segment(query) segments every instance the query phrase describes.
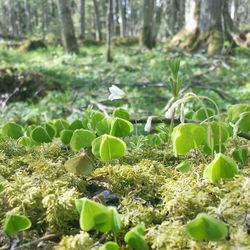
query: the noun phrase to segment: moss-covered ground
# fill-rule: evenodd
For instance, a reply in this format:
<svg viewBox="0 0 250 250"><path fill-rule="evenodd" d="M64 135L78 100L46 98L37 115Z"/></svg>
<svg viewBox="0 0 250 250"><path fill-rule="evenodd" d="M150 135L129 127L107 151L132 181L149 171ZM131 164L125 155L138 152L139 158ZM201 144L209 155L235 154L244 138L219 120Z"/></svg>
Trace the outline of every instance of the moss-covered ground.
<svg viewBox="0 0 250 250"><path fill-rule="evenodd" d="M210 157L201 157L199 152L193 151L184 157L175 157L170 146L167 152L164 146L150 146L143 143L143 135L137 138L135 133L127 142L129 151L122 159L107 163L96 162L96 169L88 177L81 177L68 173L63 165L73 154L69 149L61 145L57 140L42 146L26 147L18 145L16 141L9 139L0 139L0 174L8 181L3 183L3 190L0 194L0 219L2 223L6 213L12 211L26 215L32 220L32 228L24 232L19 239L20 245L37 240L36 244L26 246L21 249L46 249L67 250L98 249L105 241L114 240L113 234L102 234L94 232L81 232L79 225L79 215L75 207L74 199L84 197L94 198L98 193L98 199L104 199L107 204L116 206L122 218L123 228L116 240L123 249L127 249L123 239L126 232L139 223L144 223L146 228L146 239L152 249L162 250L175 249L212 250L250 250L250 159L244 164L239 165L239 174L232 180L223 181L213 184L203 179L202 174L205 166L211 161ZM169 76L166 64L169 59L179 57L182 61L181 65L184 84L188 89L210 97L216 101L224 111L230 103L249 102L250 89L249 50L236 49L233 55L209 59L201 54L188 54L181 52L169 51L162 46L152 51L145 51L138 47L119 47L114 50L114 62L110 64L105 63L104 47L81 47L80 55L63 55L61 48L23 53L16 50L1 50L0 56L1 68L15 67L20 71L27 71L42 74L50 80L60 83L63 90L49 92L47 96L40 99L34 103L30 98L19 102L9 102L0 112L0 126L9 121L15 121L24 124L40 123L55 118L67 118L69 121L82 116L85 108L90 105L96 107L96 103L102 103L109 110L116 106L128 107L133 118L137 118L153 115L159 115L171 96L166 82ZM202 242L191 240L185 232L185 224L201 212L205 212L221 219L228 225L229 234L226 240L214 242ZM119 85L128 93L128 101L108 102L108 88L113 84ZM235 146L244 145L250 147L249 141L243 139L229 140L226 146L226 154L230 156ZM185 158L191 159L192 170L186 173L180 173L174 167ZM0 247L7 249L15 241L7 237L0 228ZM50 239L38 242L45 234L54 234ZM135 132L139 132L143 129L139 125Z"/></svg>

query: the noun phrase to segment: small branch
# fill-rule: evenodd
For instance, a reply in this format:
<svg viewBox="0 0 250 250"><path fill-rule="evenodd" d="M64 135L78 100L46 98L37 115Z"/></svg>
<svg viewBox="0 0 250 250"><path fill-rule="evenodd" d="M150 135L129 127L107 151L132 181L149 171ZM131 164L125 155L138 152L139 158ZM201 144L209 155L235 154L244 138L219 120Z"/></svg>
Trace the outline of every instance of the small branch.
<svg viewBox="0 0 250 250"><path fill-rule="evenodd" d="M51 240L58 238L59 238L64 234L62 233L58 233L56 234L49 234L37 239L32 241L19 246L13 248L12 250L18 250L28 248L32 246L32 245L36 245L40 242L44 241Z"/></svg>
<svg viewBox="0 0 250 250"><path fill-rule="evenodd" d="M160 118L153 118L152 120L152 124L166 123L169 124L171 123L171 119L163 117L158 117ZM130 122L134 124L142 124L146 123L148 118L141 118L139 119L131 119ZM241 132L237 134L239 135L238 136L245 139L250 140L250 135L249 133ZM185 119L185 123L201 123L198 121L191 120L189 119ZM180 124L181 123L180 119L174 119L174 123L176 124Z"/></svg>

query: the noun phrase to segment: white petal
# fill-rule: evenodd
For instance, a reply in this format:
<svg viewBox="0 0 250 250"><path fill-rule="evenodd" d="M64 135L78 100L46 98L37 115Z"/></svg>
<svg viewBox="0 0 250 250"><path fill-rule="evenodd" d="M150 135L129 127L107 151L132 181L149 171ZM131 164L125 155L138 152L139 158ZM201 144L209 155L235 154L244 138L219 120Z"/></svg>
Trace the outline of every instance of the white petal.
<svg viewBox="0 0 250 250"><path fill-rule="evenodd" d="M144 131L149 133L151 131L152 121L153 117L151 116L149 116L145 125L144 130Z"/></svg>

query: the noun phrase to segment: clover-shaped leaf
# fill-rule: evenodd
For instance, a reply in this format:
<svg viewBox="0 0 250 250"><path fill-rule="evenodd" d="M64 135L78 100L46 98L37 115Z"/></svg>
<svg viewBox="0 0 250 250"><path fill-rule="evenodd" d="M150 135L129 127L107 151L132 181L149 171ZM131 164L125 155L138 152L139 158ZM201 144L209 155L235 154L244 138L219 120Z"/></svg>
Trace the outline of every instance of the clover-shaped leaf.
<svg viewBox="0 0 250 250"><path fill-rule="evenodd" d="M69 145L73 134L73 131L69 129L66 129L62 130L60 134L60 138L63 144L65 145Z"/></svg>
<svg viewBox="0 0 250 250"><path fill-rule="evenodd" d="M110 134L117 137L124 137L130 134L133 130L133 124L128 121L121 118L114 118L113 122L112 122Z"/></svg>
<svg viewBox="0 0 250 250"><path fill-rule="evenodd" d="M104 161L109 161L115 159L117 159L121 157L125 154L126 150L126 144L120 139L116 137L109 135L102 135L94 140L92 144L92 152L95 156L95 157L100 159Z"/></svg>
<svg viewBox="0 0 250 250"><path fill-rule="evenodd" d="M78 152L79 151L83 148L91 147L92 142L96 137L96 136L92 131L83 129L79 129L75 130L70 141L70 148L74 151Z"/></svg>
<svg viewBox="0 0 250 250"><path fill-rule="evenodd" d="M86 175L90 174L93 170L93 163L89 156L84 152L81 152L80 154L66 161L64 165L66 169L68 172L73 173L77 175Z"/></svg>
<svg viewBox="0 0 250 250"><path fill-rule="evenodd" d="M130 120L130 116L127 110L122 108L116 108L113 112L113 117L116 117L121 118L125 120L129 120L128 121Z"/></svg>
<svg viewBox="0 0 250 250"><path fill-rule="evenodd" d="M242 114L242 113L250 111L250 105L246 104L236 104L231 106L230 106L227 111L227 113L229 120L233 122L234 123L236 123L239 118L240 114Z"/></svg>
<svg viewBox="0 0 250 250"><path fill-rule="evenodd" d="M198 214L196 218L188 223L186 227L187 234L193 239L196 240L200 241L201 240L216 241L225 239L228 234L228 232L226 224L220 220L216 219L213 217L207 214L203 213L199 214Z"/></svg>
<svg viewBox="0 0 250 250"><path fill-rule="evenodd" d="M21 231L23 231L28 229L31 227L31 223L29 219L25 216L20 215L16 214L10 214L9 216L8 214L4 222L3 229L6 234L10 235L14 235Z"/></svg>
<svg viewBox="0 0 250 250"><path fill-rule="evenodd" d="M126 234L124 238L125 242L129 245L128 246L135 250L147 250L149 249L148 245L145 240L144 237L145 228L144 225L137 225L136 227L132 229L128 232Z"/></svg>
<svg viewBox="0 0 250 250"><path fill-rule="evenodd" d="M52 139L51 138L45 129L41 126L37 126L33 131L32 129L31 136L32 140L33 140L38 143L47 143L52 142Z"/></svg>
<svg viewBox="0 0 250 250"><path fill-rule="evenodd" d="M73 130L73 131L77 129L81 129L84 128L83 125L82 121L78 119L74 120L71 124L70 123L69 130Z"/></svg>
<svg viewBox="0 0 250 250"><path fill-rule="evenodd" d="M89 231L94 229L100 232L111 232L116 233L120 230L121 224L120 217L115 208L110 207L110 208L103 205L94 201L90 200L86 198L81 198L83 199L77 199L75 202L78 212L80 212L80 226L82 230Z"/></svg>
<svg viewBox="0 0 250 250"><path fill-rule="evenodd" d="M50 137L52 139L56 134L56 129L54 125L49 123L47 123L43 126L46 131Z"/></svg>
<svg viewBox="0 0 250 250"><path fill-rule="evenodd" d="M249 155L249 151L247 147L241 147L236 149L235 149L232 154L232 155L234 159L235 160L243 164L245 164Z"/></svg>
<svg viewBox="0 0 250 250"><path fill-rule="evenodd" d="M95 128L96 128L96 131L99 136L105 134L109 134L111 129L111 126L113 119L108 117L104 117L103 119L98 122Z"/></svg>
<svg viewBox="0 0 250 250"><path fill-rule="evenodd" d="M2 129L2 134L5 136L9 137L13 139L17 139L21 137L22 135L23 137L23 130L21 126L13 122L8 122L10 123L5 124Z"/></svg>
<svg viewBox="0 0 250 250"><path fill-rule="evenodd" d="M109 241L110 242L106 242L103 246L101 246L99 250L119 250L120 249L119 245L115 242Z"/></svg>
<svg viewBox="0 0 250 250"><path fill-rule="evenodd" d="M59 137L61 132L61 131L65 129L69 129L69 125L70 126L68 122L66 120L62 119L58 119L54 121L53 125L55 126L56 130L56 135L54 136Z"/></svg>
<svg viewBox="0 0 250 250"><path fill-rule="evenodd" d="M232 179L238 172L238 167L234 160L228 157L221 153L217 154L213 161L205 168L203 173L203 177L211 181L211 182L215 182L221 179Z"/></svg>
<svg viewBox="0 0 250 250"><path fill-rule="evenodd" d="M182 162L176 166L176 170L181 171L179 172L184 173L188 172L191 168L192 167L190 161L188 160L186 160Z"/></svg>
<svg viewBox="0 0 250 250"><path fill-rule="evenodd" d="M187 123L185 124L181 124L177 126L173 129L172 138L173 143L173 147L175 154L184 155L190 151L190 150L195 148L199 145L200 145L204 144L206 137L207 134L205 129L202 125L198 124L195 124Z"/></svg>
<svg viewBox="0 0 250 250"><path fill-rule="evenodd" d="M32 139L30 137L26 136L23 136L19 138L17 142L18 142L18 144L25 146L31 146L35 144L34 140L33 142Z"/></svg>
<svg viewBox="0 0 250 250"><path fill-rule="evenodd" d="M105 118L105 115L102 113L98 111L96 111L92 114L90 123L92 128L92 129L96 130L96 127L99 122L104 118Z"/></svg>

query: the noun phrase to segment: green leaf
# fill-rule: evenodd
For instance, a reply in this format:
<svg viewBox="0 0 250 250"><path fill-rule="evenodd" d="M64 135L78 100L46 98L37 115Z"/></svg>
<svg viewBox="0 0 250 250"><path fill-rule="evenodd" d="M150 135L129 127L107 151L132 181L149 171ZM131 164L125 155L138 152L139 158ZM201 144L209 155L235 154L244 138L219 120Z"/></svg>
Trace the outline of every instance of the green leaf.
<svg viewBox="0 0 250 250"><path fill-rule="evenodd" d="M176 166L176 170L180 171L181 173L185 173L189 171L191 168L191 164L189 160L186 160L182 162Z"/></svg>
<svg viewBox="0 0 250 250"><path fill-rule="evenodd" d="M27 136L30 137L31 137L31 133L36 127L37 126L33 124L29 126L28 126L25 131Z"/></svg>
<svg viewBox="0 0 250 250"><path fill-rule="evenodd" d="M211 155L212 153L211 147L209 146L207 145L209 144L205 144L203 148L203 152L208 155ZM221 153L225 153L226 152L226 148L224 144L222 144L221 147ZM219 150L219 145L214 145L214 152L219 153L220 153Z"/></svg>
<svg viewBox="0 0 250 250"><path fill-rule="evenodd" d="M76 207L79 212L80 210L80 226L82 230L89 231L94 229L100 232L108 232L112 231L112 232L116 233L118 229L117 225L120 225L120 218L118 214L114 208L109 208L101 204L86 198L82 198L75 201ZM120 231L120 226L119 229Z"/></svg>
<svg viewBox="0 0 250 250"><path fill-rule="evenodd" d="M111 213L112 221L112 227L111 231L115 234L118 234L120 231L122 226L120 216L116 209L113 207L109 207L110 213Z"/></svg>
<svg viewBox="0 0 250 250"><path fill-rule="evenodd" d="M75 120L70 124L69 129L69 130L73 130L73 131L77 129L81 129L84 128L83 125L82 121L78 119L76 120Z"/></svg>
<svg viewBox="0 0 250 250"><path fill-rule="evenodd" d="M92 116L91 119L90 123L92 128L92 129L96 130L96 127L99 122L104 118L105 118L105 115L102 113L98 111L95 111Z"/></svg>
<svg viewBox="0 0 250 250"><path fill-rule="evenodd" d="M148 245L145 240L144 237L144 233L145 229L143 225L137 225L136 227L132 229L128 232L126 234L124 239L128 246L135 250L147 250L149 249Z"/></svg>
<svg viewBox="0 0 250 250"><path fill-rule="evenodd" d="M250 111L247 113L242 114L242 117L240 119L239 126L238 124L239 131L248 133L250 130Z"/></svg>
<svg viewBox="0 0 250 250"><path fill-rule="evenodd" d="M71 173L73 173L77 175L89 175L93 170L93 163L90 158L89 158L85 152L83 152L78 155L66 161L64 165L67 171Z"/></svg>
<svg viewBox="0 0 250 250"><path fill-rule="evenodd" d="M110 134L117 137L124 137L130 134L133 130L133 124L128 121L121 118L114 118L113 122L112 122Z"/></svg>
<svg viewBox="0 0 250 250"><path fill-rule="evenodd" d="M192 120L199 121L203 121L207 119L206 112L207 111L209 117L213 116L214 114L215 116L215 112L214 110L210 108L206 108L206 111L205 108L200 108L200 109L193 113L192 116Z"/></svg>
<svg viewBox="0 0 250 250"><path fill-rule="evenodd" d="M222 122L216 122L214 121L210 123L211 128L209 130L209 125L207 124L203 124L204 128L206 128L207 132L207 138L205 144L204 151L209 154L210 151L211 153L211 138L213 139L214 149L217 153L219 149L219 131L221 128L221 143L222 143L226 142L231 135L229 126L226 123ZM211 129L212 129L212 135L211 133Z"/></svg>
<svg viewBox="0 0 250 250"><path fill-rule="evenodd" d="M247 147L241 147L239 148L234 150L232 154L232 155L234 159L235 160L243 164L245 164L249 155L249 151Z"/></svg>
<svg viewBox="0 0 250 250"><path fill-rule="evenodd" d="M16 214L11 214L7 216L4 222L4 224L3 229L6 234L10 235L14 235L21 231L23 231L29 229L31 226L31 221L25 216L20 215Z"/></svg>
<svg viewBox="0 0 250 250"><path fill-rule="evenodd" d="M56 130L55 126L49 123L46 123L44 126L44 128L50 137L52 139L56 134Z"/></svg>
<svg viewBox="0 0 250 250"><path fill-rule="evenodd" d="M108 242L107 242L102 246L98 249L100 250L119 250L120 249L119 245L115 242L110 241Z"/></svg>
<svg viewBox="0 0 250 250"><path fill-rule="evenodd" d="M47 143L52 142L52 140L47 132L43 127L39 126L37 127L31 132L31 136L32 140L33 140L38 143Z"/></svg>
<svg viewBox="0 0 250 250"><path fill-rule="evenodd" d="M98 159L99 159L101 158L100 153L100 148L103 138L101 135L100 137L96 138L92 143L92 152L94 156Z"/></svg>
<svg viewBox="0 0 250 250"><path fill-rule="evenodd" d="M108 117L104 117L102 120L97 123L96 128L97 133L99 136L105 134L109 134L111 129L111 126L113 119Z"/></svg>
<svg viewBox="0 0 250 250"><path fill-rule="evenodd" d="M116 108L113 112L113 117L116 117L121 118L128 121L130 120L130 116L127 110L126 110L122 108Z"/></svg>
<svg viewBox="0 0 250 250"><path fill-rule="evenodd" d="M60 134L60 138L63 144L65 145L69 145L73 134L73 131L68 129L63 129L65 130L62 130Z"/></svg>
<svg viewBox="0 0 250 250"><path fill-rule="evenodd" d="M56 135L54 136L59 137L61 132L61 131L65 129L69 129L69 124L66 120L62 119L58 119L56 120L55 120L53 125L55 126L56 130Z"/></svg>
<svg viewBox="0 0 250 250"><path fill-rule="evenodd" d="M23 130L21 126L13 122L12 122L5 124L2 129L2 134L5 136L9 137L13 139L17 139L21 137L22 135L23 137Z"/></svg>
<svg viewBox="0 0 250 250"><path fill-rule="evenodd" d="M24 136L23 136L19 138L17 142L18 142L18 144L25 146L31 146L35 144L30 137Z"/></svg>
<svg viewBox="0 0 250 250"><path fill-rule="evenodd" d="M228 234L228 232L226 224L220 220L216 219L209 215L204 213L199 213L196 218L188 223L186 227L187 234L193 239L196 240L201 241L199 240L217 241L225 239Z"/></svg>
<svg viewBox="0 0 250 250"><path fill-rule="evenodd" d="M203 173L203 177L211 181L211 182L215 182L221 179L232 179L238 172L238 167L234 160L228 157L221 153L217 154L213 161L205 168Z"/></svg>
<svg viewBox="0 0 250 250"><path fill-rule="evenodd" d="M205 129L202 125L198 124L187 123L185 124L181 124L177 126L173 129L172 138L173 143L173 147L175 154L184 155L190 151L191 150L198 147L198 145L200 145L204 144L206 137L207 134Z"/></svg>
<svg viewBox="0 0 250 250"><path fill-rule="evenodd" d="M102 135L102 136L94 140L92 144L92 152L95 156L95 157L99 158L104 161L109 161L115 159L117 159L121 157L125 154L126 150L126 144L120 139L110 135Z"/></svg>
<svg viewBox="0 0 250 250"><path fill-rule="evenodd" d="M244 113L245 112L249 112L250 110L250 105L244 104L237 104L230 106L227 111L227 113L229 120L233 122L234 123L236 123L240 116L240 114Z"/></svg>
<svg viewBox="0 0 250 250"><path fill-rule="evenodd" d="M173 60L168 61L168 67L174 79L177 79L178 77L178 75L180 67L180 60L176 59L171 59Z"/></svg>
<svg viewBox="0 0 250 250"><path fill-rule="evenodd" d="M78 152L79 151L83 148L91 147L92 141L96 138L95 134L91 131L90 130L78 129L79 130L75 130L72 136L70 143L70 148L74 151Z"/></svg>

